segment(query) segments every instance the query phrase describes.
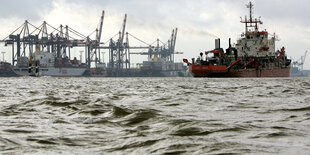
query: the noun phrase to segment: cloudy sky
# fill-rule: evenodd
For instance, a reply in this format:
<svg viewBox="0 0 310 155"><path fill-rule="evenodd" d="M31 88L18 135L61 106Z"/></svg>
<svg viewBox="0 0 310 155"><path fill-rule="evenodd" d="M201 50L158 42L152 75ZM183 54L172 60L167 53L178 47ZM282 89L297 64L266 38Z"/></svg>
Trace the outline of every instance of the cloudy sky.
<svg viewBox="0 0 310 155"><path fill-rule="evenodd" d="M105 18L103 26L102 41L106 41L120 30L125 12L128 16L127 31L132 34L150 44L158 38L166 42L171 36L172 29L178 27L179 31L176 46L176 51L184 52L184 55L176 55L176 61L180 61L184 58L188 58L197 57L200 51L210 50L214 48L214 40L217 36L222 39L222 44L226 49L229 37L235 42L244 30L244 26L240 22L240 18L248 14L248 10L245 6L250 0L141 0L36 0L25 0L21 1L13 0L9 1L5 0L0 0L0 39L5 38L26 20L38 26L45 21L57 28L60 24L67 25L86 35L94 31L98 25L102 10L105 10ZM254 3L254 15L257 17L261 16L264 23L260 29L266 29L271 33L276 33L280 40L277 44L278 48L286 46L288 56L299 60L306 50L310 50L310 22L309 18L310 10L308 7L310 4L310 0L300 0L296 1L290 0L252 0ZM0 50L8 53L5 57L9 62L11 58L10 50L0 45ZM134 56L133 62L140 62L147 59L145 56ZM304 68L310 69L310 53ZM144 45L131 39L130 44L139 46ZM79 51L75 51L75 57L79 55Z"/></svg>

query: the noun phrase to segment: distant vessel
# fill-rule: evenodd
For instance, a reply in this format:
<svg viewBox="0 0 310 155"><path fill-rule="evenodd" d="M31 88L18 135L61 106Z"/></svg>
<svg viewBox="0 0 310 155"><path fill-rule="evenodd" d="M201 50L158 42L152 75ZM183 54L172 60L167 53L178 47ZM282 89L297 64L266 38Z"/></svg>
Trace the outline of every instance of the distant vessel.
<svg viewBox="0 0 310 155"><path fill-rule="evenodd" d="M107 75L107 71L106 64L101 62L102 63L97 63L95 67L96 68L90 68L85 71L83 75L83 76L90 77L106 77Z"/></svg>
<svg viewBox="0 0 310 155"><path fill-rule="evenodd" d="M216 46L214 50L205 52L205 57L207 58L203 59L203 53L200 53L200 57L195 60L193 58L191 63L186 59L182 60L188 64L190 73L195 77L290 77L290 72L291 60L286 57L285 52L285 48L283 47L279 50L275 51L275 46L276 36L269 37L269 33L266 31L259 31L258 25L263 23L260 19L254 18L252 16L253 4L250 2L247 6L250 11L250 17L241 20L241 23L245 23L245 33L241 34L241 39L238 39L236 44L232 47L230 39L229 41L229 48L224 51L224 49L220 47L220 38L215 41Z"/></svg>
<svg viewBox="0 0 310 155"><path fill-rule="evenodd" d="M63 58L55 58L57 57L53 53L45 52L41 52L43 53L39 53L35 54L29 58L27 57L19 57L17 60L17 65L13 67L13 72L21 76L51 76L62 77L69 76L67 77L82 76L83 74L87 68L85 64L84 65L79 62L76 58L73 60L69 60L67 57ZM34 58L34 61L32 61L32 58Z"/></svg>
<svg viewBox="0 0 310 155"><path fill-rule="evenodd" d="M305 56L302 56L300 60L294 61L293 61L290 74L291 77L303 77L310 76L310 71L308 70L304 70L304 68L303 68L306 58L308 51L306 51L304 55Z"/></svg>
<svg viewBox="0 0 310 155"><path fill-rule="evenodd" d="M184 63L179 63L163 60L155 60L157 61L151 60L147 60L149 61L143 61L141 65L140 63L137 68L134 68L128 69L118 73L117 71L111 70L108 68L103 68L91 69L85 72L86 74L87 72L86 76L89 75L95 77L101 76L112 77L180 77L189 76L187 72L186 73L187 67L182 64Z"/></svg>
<svg viewBox="0 0 310 155"><path fill-rule="evenodd" d="M136 68L132 68L124 70L120 72L116 70L112 70L111 68L107 68L106 72L107 76L111 76L111 77L115 76L126 77L181 77L188 76L187 71L186 73L187 67L181 62L174 62L171 53L182 53L180 52L172 52L168 49L163 48L161 49L155 49L155 51L149 48L149 52L143 54L148 55L148 60L138 64Z"/></svg>
<svg viewBox="0 0 310 155"><path fill-rule="evenodd" d="M156 60L143 61L143 62L140 68L140 74L143 76L165 77L176 77L180 76L181 77L186 76L186 69L187 67L182 64L184 63L181 63L173 62L161 59L154 59Z"/></svg>
<svg viewBox="0 0 310 155"><path fill-rule="evenodd" d="M10 63L4 62L0 62L0 77L16 77L18 76L14 71L13 73L12 66Z"/></svg>

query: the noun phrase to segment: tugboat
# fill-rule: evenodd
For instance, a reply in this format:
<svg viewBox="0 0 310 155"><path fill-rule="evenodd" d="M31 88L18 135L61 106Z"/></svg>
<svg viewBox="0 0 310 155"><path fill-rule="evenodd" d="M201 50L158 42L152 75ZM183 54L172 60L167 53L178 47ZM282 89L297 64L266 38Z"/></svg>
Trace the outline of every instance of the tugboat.
<svg viewBox="0 0 310 155"><path fill-rule="evenodd" d="M241 19L241 23L245 23L245 33L242 34L241 37L233 47L231 44L231 39L229 39L229 46L224 52L224 49L220 47L220 39L215 39L215 49L210 51L205 51L205 59L204 57L204 53L200 53L200 55L195 61L194 57L190 63L187 59L183 59L183 62L189 66L189 72L195 77L265 77L289 77L290 75L291 60L287 58L284 47L276 51L275 48L276 35L269 37L269 33L265 30L266 31L259 31L258 25L263 23L260 18L253 18L252 14L253 10L253 5L250 1L246 8L249 8L250 15L248 19L246 15L244 19Z"/></svg>

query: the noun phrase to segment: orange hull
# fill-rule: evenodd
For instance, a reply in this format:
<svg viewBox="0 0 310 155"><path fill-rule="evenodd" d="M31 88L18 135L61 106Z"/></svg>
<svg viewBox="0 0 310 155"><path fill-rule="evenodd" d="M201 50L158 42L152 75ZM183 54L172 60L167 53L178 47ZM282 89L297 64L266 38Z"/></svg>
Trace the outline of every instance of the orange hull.
<svg viewBox="0 0 310 155"><path fill-rule="evenodd" d="M257 69L246 69L232 70L228 70L227 71L226 66L204 66L194 65L190 65L189 68L190 73L195 77L245 77L243 78L250 77L289 77L290 75L290 66L289 66L285 68L278 67L268 68L264 68L259 70Z"/></svg>

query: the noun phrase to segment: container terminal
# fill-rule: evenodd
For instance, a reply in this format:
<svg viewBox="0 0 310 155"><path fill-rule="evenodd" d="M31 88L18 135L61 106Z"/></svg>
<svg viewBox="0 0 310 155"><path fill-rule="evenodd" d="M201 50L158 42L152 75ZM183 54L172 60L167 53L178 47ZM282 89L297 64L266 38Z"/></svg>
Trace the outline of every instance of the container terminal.
<svg viewBox="0 0 310 155"><path fill-rule="evenodd" d="M104 11L102 11L99 26L89 35L85 35L70 27L61 25L57 28L44 21L40 26L36 26L27 20L20 26L6 37L0 41L1 46L5 46L10 47L11 51L7 53L12 55L11 63L1 62L0 76L57 76L61 77L65 76L72 77L76 76L115 77L163 77L188 76L186 72L187 68L182 62L178 63L174 62L174 54L184 54L175 50L178 28L173 29L170 39L166 43L156 38L152 45L130 33L126 32L127 14L125 14L121 30L118 32L106 42L101 41L102 32L104 20ZM131 58L134 55L145 55L148 59L139 64L135 67L131 66ZM75 48L83 49L80 53L80 59L72 57ZM129 44L129 39L134 39L144 45L134 46ZM108 64L102 58L104 53L108 53L109 57ZM82 57L82 53L85 53L85 59L83 64Z"/></svg>

